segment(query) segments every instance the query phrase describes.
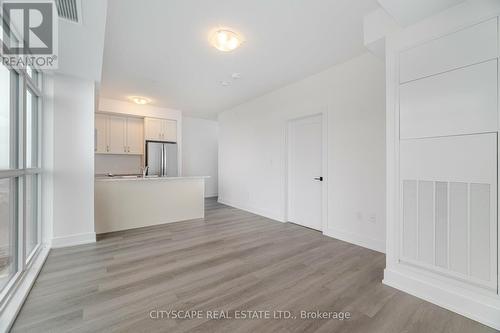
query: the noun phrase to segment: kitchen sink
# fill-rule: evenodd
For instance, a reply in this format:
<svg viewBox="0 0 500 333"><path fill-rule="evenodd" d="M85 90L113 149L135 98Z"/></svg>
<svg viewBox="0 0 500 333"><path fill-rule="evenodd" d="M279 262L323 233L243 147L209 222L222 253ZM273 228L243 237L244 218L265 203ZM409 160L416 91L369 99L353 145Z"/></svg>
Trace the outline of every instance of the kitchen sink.
<svg viewBox="0 0 500 333"><path fill-rule="evenodd" d="M130 179L147 178L159 178L159 176L157 175L148 175L144 177L141 175L108 175L107 177L115 179Z"/></svg>

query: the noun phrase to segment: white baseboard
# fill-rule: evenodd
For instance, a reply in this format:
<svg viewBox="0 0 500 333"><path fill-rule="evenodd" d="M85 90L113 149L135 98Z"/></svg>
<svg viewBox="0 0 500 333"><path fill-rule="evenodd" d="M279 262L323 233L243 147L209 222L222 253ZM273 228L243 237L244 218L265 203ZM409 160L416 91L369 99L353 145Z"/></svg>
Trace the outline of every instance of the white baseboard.
<svg viewBox="0 0 500 333"><path fill-rule="evenodd" d="M343 230L335 228L328 228L325 230L323 230L323 234L327 236L351 243L356 245L370 249L378 252L385 253L385 242L375 239Z"/></svg>
<svg viewBox="0 0 500 333"><path fill-rule="evenodd" d="M218 193L209 193L207 194L206 192L205 197L206 198L210 198L217 197L218 195Z"/></svg>
<svg viewBox="0 0 500 333"><path fill-rule="evenodd" d="M15 320L39 273L41 270L50 251L50 247L44 246L39 252L32 263L13 290L12 297L8 299L6 304L0 313L0 332L8 332Z"/></svg>
<svg viewBox="0 0 500 333"><path fill-rule="evenodd" d="M232 202L223 198L219 197L218 200L219 203L236 208L242 210L258 215L274 220L281 222L285 222L284 217L279 215L274 212L272 212L253 207Z"/></svg>
<svg viewBox="0 0 500 333"><path fill-rule="evenodd" d="M420 298L454 312L491 327L500 331L500 297L497 295L488 296L483 294L474 293L465 288L461 288L441 280L435 279L422 275L417 275L401 269L389 269L385 268L383 283L387 285L403 291L409 294Z"/></svg>
<svg viewBox="0 0 500 333"><path fill-rule="evenodd" d="M92 232L88 233L77 234L60 237L56 237L52 239L51 246L53 248L57 248L66 247L85 244L92 243L96 242L96 232Z"/></svg>

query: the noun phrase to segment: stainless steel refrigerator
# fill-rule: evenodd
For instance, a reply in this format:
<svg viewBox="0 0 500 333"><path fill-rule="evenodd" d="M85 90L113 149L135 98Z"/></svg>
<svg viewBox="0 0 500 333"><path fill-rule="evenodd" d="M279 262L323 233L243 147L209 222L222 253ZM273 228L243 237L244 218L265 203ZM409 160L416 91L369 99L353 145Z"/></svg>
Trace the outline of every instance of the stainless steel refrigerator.
<svg viewBox="0 0 500 333"><path fill-rule="evenodd" d="M146 165L148 168L147 175L156 175L162 177L174 177L178 176L177 147L177 143L169 143L153 141L146 141Z"/></svg>

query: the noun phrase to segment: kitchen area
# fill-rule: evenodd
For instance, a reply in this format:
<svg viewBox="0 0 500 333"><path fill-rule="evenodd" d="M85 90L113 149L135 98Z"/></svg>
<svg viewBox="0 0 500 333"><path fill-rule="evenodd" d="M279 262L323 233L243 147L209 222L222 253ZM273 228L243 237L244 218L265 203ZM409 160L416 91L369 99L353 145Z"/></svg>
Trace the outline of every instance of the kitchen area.
<svg viewBox="0 0 500 333"><path fill-rule="evenodd" d="M95 230L98 234L199 218L204 218L205 179L210 178L204 175L190 176L182 176L182 112L175 110L163 109L112 100L101 100L95 116L94 140L95 144Z"/></svg>

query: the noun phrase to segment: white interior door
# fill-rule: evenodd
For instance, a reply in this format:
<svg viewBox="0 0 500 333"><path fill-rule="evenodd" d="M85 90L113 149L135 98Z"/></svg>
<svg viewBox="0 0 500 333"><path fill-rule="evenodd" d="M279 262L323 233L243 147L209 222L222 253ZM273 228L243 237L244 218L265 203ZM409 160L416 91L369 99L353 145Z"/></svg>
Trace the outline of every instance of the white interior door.
<svg viewBox="0 0 500 333"><path fill-rule="evenodd" d="M323 179L322 174L322 116L318 115L291 121L289 125L289 159L288 168L289 172L288 179L288 221L318 230L322 230L322 183Z"/></svg>

